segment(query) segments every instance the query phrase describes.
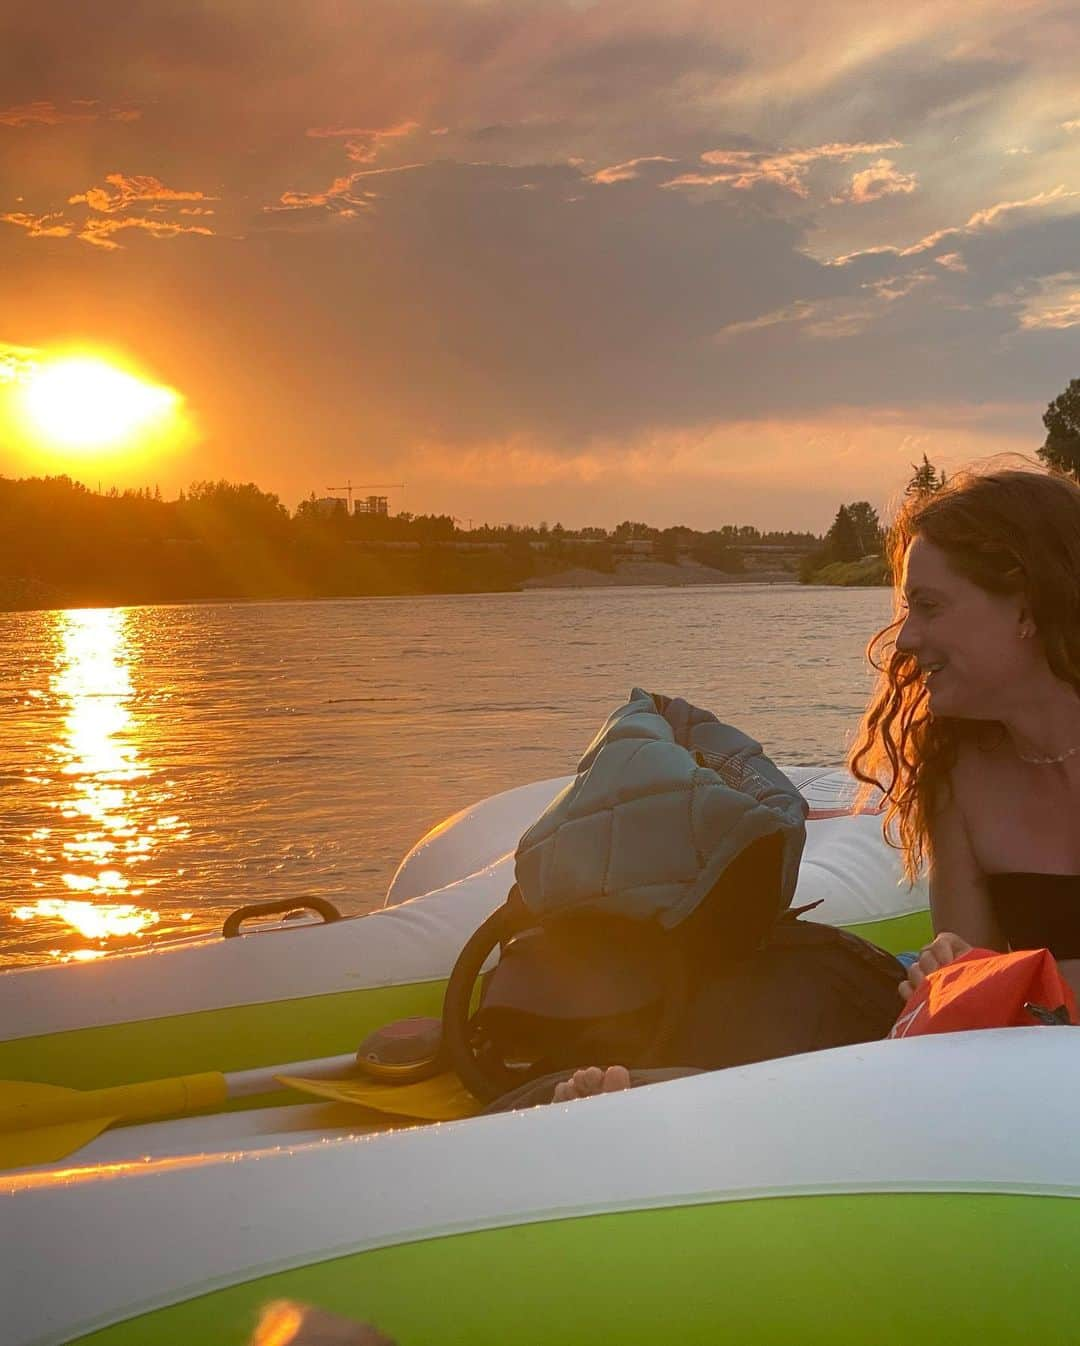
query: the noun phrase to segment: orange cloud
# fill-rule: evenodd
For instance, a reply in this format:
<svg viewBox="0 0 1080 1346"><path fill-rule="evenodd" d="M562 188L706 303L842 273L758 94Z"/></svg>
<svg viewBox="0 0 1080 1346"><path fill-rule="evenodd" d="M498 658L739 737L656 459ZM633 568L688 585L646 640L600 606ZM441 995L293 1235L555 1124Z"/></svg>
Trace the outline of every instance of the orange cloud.
<svg viewBox="0 0 1080 1346"><path fill-rule="evenodd" d="M137 202L164 202L217 200L199 191L176 190L167 187L158 179L149 175L139 175L128 177L119 173L107 174L105 181L115 190L111 193L107 187L91 187L84 193L68 197L68 204L85 203L92 210L102 213L114 213L127 208Z"/></svg>
<svg viewBox="0 0 1080 1346"><path fill-rule="evenodd" d="M406 120L391 126L377 129L332 127L311 128L305 133L312 138L342 138L346 140L346 153L348 158L355 162L365 163L374 161L383 141L408 135L418 128L419 122Z"/></svg>
<svg viewBox="0 0 1080 1346"><path fill-rule="evenodd" d="M87 220L77 236L92 245L113 251L121 246L112 238L115 233L131 229L145 231L159 239L185 234L212 236L213 231L205 226L180 224L172 221L133 216L114 219L102 219L94 217Z"/></svg>
<svg viewBox="0 0 1080 1346"><path fill-rule="evenodd" d="M856 477L870 497L883 502L898 495L910 473L908 465L926 451L934 462L949 468L1000 453L1030 452L1030 436L999 429L994 419L1014 419L1031 411L1029 407L930 403L916 411L905 407L826 406L814 415L769 416L758 419L712 419L687 427L652 426L627 437L592 436L570 455L528 432L464 445L436 440L420 441L409 453L409 471L435 487L445 482L452 491L468 486L481 509L489 507L484 497L494 482L511 484L538 511L558 509L597 522L596 504L608 487L653 504L653 521L668 513L688 521L710 515L718 498L775 526L806 526L809 495L830 496L838 479ZM744 452L747 442L755 445L754 454Z"/></svg>
<svg viewBox="0 0 1080 1346"><path fill-rule="evenodd" d="M932 232L906 248L884 245L860 250L830 259L826 265L843 266L870 256L888 254L897 257L911 257L931 250L944 241L957 239L984 232L1007 223L1009 217L1018 212L1042 209L1064 203L1080 196L1080 190L1067 189L1063 184L1049 191L1045 191L1021 200L1001 202L973 213L963 225L949 227ZM956 257L955 251L945 256Z"/></svg>
<svg viewBox="0 0 1080 1346"><path fill-rule="evenodd" d="M897 169L893 161L886 158L879 158L869 167L854 174L849 187L831 200L835 203L849 202L856 204L864 204L876 201L890 195L911 193L917 190L918 180L914 173L909 174Z"/></svg>
<svg viewBox="0 0 1080 1346"><path fill-rule="evenodd" d="M74 233L74 226L63 218L60 212L47 213L39 216L24 212L13 212L0 215L0 221L16 225L25 229L28 237L36 238L47 237L65 237Z"/></svg>
<svg viewBox="0 0 1080 1346"><path fill-rule="evenodd" d="M803 198L809 195L805 180L811 168L819 162L849 162L852 158L903 147L902 142L891 140L887 142L861 143L834 142L799 150L772 152L718 149L704 152L700 157L714 171L683 174L661 185L666 187L727 185L737 190L747 190L762 184L772 184Z"/></svg>
<svg viewBox="0 0 1080 1346"><path fill-rule="evenodd" d="M76 99L71 101L71 110L60 110L53 101L41 100L0 110L0 124L16 128L24 128L34 125L58 125L68 123L90 122L104 118L110 120L127 122L138 120L142 114L140 110L133 108L115 107L99 112L97 100L86 100Z"/></svg>
<svg viewBox="0 0 1080 1346"><path fill-rule="evenodd" d="M337 177L323 192L308 193L291 191L283 192L277 204L263 207L266 212L278 212L322 207L345 217L354 216L358 210L370 208L370 199L366 193L358 194L352 190L355 181L366 174L358 173Z"/></svg>
<svg viewBox="0 0 1080 1346"><path fill-rule="evenodd" d="M659 155L654 155L635 158L619 164L602 169L591 175L588 180L599 185L608 185L623 181L639 178L639 165L654 162L668 163L675 162L671 157Z"/></svg>

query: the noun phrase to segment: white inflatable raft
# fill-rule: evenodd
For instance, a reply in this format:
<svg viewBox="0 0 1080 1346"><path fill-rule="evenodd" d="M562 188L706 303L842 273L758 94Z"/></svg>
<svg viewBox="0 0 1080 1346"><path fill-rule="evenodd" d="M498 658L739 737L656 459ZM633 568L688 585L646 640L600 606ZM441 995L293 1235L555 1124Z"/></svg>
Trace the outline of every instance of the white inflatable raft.
<svg viewBox="0 0 1080 1346"><path fill-rule="evenodd" d="M866 1045L771 1062L558 1107L382 1133L350 1109L282 1096L278 1106L112 1129L61 1163L6 1173L0 1228L0 1288L6 1344L92 1343L245 1343L260 1304L288 1295L377 1325L405 1346L411 1343L738 1341L848 1344L928 1342L1069 1341L1078 1298L1073 1264L1080 1182L1076 1035L1040 1028ZM553 780L512 790L461 813L424 838L398 870L386 909L370 916L221 940L199 940L74 966L0 977L0 1076L87 1089L203 1069L234 1070L349 1051L369 1029L401 1015L438 1013L444 981L464 940L507 893L516 839L565 781ZM899 950L926 937L925 893L906 889L875 815L845 816L850 784L839 772L789 771L813 806L796 904L825 899L815 914Z"/></svg>

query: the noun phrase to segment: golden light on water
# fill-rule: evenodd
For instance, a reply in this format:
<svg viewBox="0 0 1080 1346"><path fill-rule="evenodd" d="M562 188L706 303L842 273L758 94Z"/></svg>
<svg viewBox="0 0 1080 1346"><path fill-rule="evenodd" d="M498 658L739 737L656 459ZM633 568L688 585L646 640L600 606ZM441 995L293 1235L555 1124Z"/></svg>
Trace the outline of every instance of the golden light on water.
<svg viewBox="0 0 1080 1346"><path fill-rule="evenodd" d="M24 379L19 400L21 413L29 434L48 445L80 450L108 448L127 443L153 429L163 429L177 410L180 398L172 389L154 385L96 356L70 356L43 361Z"/></svg>
<svg viewBox="0 0 1080 1346"><path fill-rule="evenodd" d="M137 935L147 928L158 923L160 918L156 911L127 904L97 904L87 901L52 899L42 899L32 905L16 907L13 915L22 922L44 917L59 919L87 938L99 940L117 937Z"/></svg>
<svg viewBox="0 0 1080 1346"><path fill-rule="evenodd" d="M14 908L14 918L48 932L51 939L64 932L106 947L111 941L135 941L163 919L143 898L162 878L147 874L148 863L157 860L163 842L186 838L188 830L179 816L163 807L171 798L140 758L140 741L145 731L138 713L133 673L138 657L131 634L132 613L121 609L66 611L54 614L54 649L49 691L63 718L37 782L52 789L45 805L59 816L55 827L38 827L28 836L39 862L33 870L32 887L67 890L70 896L42 896ZM86 961L98 956L104 949L50 949L56 959Z"/></svg>
<svg viewBox="0 0 1080 1346"><path fill-rule="evenodd" d="M64 842L65 859L102 866L92 876L83 871L62 874L64 883L75 890L111 892L130 886L118 869L105 863L119 855L138 853L135 824L126 812L130 784L144 775L134 735L130 702L133 694L126 610L104 609L60 613L59 648L51 690L67 707L64 740L55 745L62 775L74 778L75 794L55 802L65 819L84 818L88 826Z"/></svg>

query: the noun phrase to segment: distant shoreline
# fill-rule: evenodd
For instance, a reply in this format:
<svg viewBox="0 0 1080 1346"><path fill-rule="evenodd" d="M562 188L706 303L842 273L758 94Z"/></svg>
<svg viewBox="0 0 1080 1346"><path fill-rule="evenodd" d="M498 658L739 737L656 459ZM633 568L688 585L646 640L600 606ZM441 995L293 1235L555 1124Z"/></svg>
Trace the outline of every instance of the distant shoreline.
<svg viewBox="0 0 1080 1346"><path fill-rule="evenodd" d="M882 587L874 584L801 583L797 575L789 571L751 570L735 573L715 569L690 560L671 563L649 560L619 561L612 573L580 567L529 577L515 584L489 587L418 588L359 593L297 593L172 595L158 598L117 594L91 601L84 595L65 595L42 586L0 586L0 613L9 612L78 610L84 608L112 608L325 601L498 594L541 590L600 589L643 587L675 588L709 586L789 585L803 588Z"/></svg>
<svg viewBox="0 0 1080 1346"><path fill-rule="evenodd" d="M700 585L763 584L798 584L798 576L786 571L759 571L727 572L690 561L670 563L649 560L619 561L612 573L578 567L526 579L520 584L522 589L633 587L686 587Z"/></svg>

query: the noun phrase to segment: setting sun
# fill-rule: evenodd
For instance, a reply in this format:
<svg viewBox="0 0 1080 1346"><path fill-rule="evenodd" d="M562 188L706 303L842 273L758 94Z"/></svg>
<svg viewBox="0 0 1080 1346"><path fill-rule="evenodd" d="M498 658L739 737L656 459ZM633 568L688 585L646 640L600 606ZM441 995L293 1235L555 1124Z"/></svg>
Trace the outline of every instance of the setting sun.
<svg viewBox="0 0 1080 1346"><path fill-rule="evenodd" d="M59 447L71 449L93 449L114 447L158 428L164 429L176 410L179 398L171 389L153 385L96 357L71 356L41 363L27 378L21 392L21 410L28 429L40 440Z"/></svg>

